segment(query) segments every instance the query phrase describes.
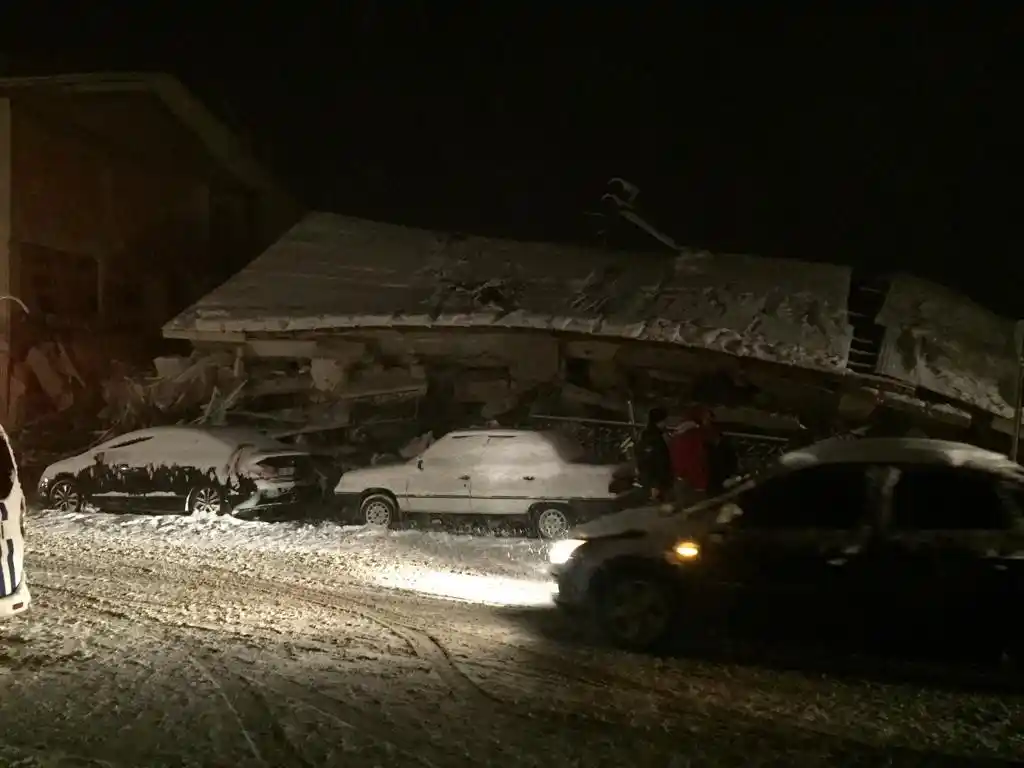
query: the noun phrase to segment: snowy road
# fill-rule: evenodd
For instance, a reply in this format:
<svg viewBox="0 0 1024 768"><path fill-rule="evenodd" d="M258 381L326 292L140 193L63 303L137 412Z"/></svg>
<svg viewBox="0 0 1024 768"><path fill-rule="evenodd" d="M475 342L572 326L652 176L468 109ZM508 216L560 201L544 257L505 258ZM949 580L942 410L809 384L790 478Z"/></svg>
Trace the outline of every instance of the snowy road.
<svg viewBox="0 0 1024 768"><path fill-rule="evenodd" d="M549 609L541 548L534 542L416 532L384 534L326 524L315 526L157 517L36 513L30 521L29 579L36 603L28 616L0 626L0 766L370 766L875 765L953 765L956 754L993 759L1024 758L1024 700L1017 696L955 693L692 660L653 660L580 645Z"/></svg>

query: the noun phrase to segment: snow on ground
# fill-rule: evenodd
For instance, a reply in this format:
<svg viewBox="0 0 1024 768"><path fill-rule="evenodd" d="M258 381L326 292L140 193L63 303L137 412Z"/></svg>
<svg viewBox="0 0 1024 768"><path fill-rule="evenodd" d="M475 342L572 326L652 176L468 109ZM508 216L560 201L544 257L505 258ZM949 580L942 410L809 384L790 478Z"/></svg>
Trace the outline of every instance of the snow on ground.
<svg viewBox="0 0 1024 768"><path fill-rule="evenodd" d="M537 540L458 535L437 531L386 531L358 526L342 526L332 522L312 523L243 521L228 516L201 520L178 516L44 512L41 520L49 536L56 532L73 537L77 545L98 546L105 549L128 540L131 550L180 544L191 556L236 562L244 569L246 553L271 551L302 563L304 568L314 563L336 578L355 579L382 586L499 605L550 605L551 585L547 577L546 546Z"/></svg>
<svg viewBox="0 0 1024 768"><path fill-rule="evenodd" d="M952 753L972 755L972 766L1024 757L1024 701L1007 695L955 692L705 661L632 656L581 644L577 630L544 607L543 548L537 542L417 532L383 533L333 525L275 524L146 516L33 514L29 524L28 578L36 601L27 615L0 626L0 766L373 766L872 765L954 765Z"/></svg>

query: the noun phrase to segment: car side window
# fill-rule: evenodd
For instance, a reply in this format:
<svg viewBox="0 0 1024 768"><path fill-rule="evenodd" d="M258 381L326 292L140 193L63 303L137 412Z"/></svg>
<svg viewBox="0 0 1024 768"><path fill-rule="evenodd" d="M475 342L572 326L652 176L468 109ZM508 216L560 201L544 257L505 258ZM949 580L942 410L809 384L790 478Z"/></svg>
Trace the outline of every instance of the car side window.
<svg viewBox="0 0 1024 768"><path fill-rule="evenodd" d="M487 441L485 460L487 464L542 465L562 463L555 447L548 442L524 436L490 436Z"/></svg>
<svg viewBox="0 0 1024 768"><path fill-rule="evenodd" d="M480 458L487 439L486 435L449 435L436 442L427 449L421 457L425 467L435 465L465 465L469 463L476 463Z"/></svg>
<svg viewBox="0 0 1024 768"><path fill-rule="evenodd" d="M903 467L893 492L890 528L895 531L946 530L1005 530L1011 526L1010 513L998 488L998 479L981 472L940 466Z"/></svg>
<svg viewBox="0 0 1024 768"><path fill-rule="evenodd" d="M863 523L868 509L868 497L865 467L854 464L834 464L806 468L768 480L742 494L736 502L742 513L735 518L735 524L743 529L771 530L810 529L848 530L857 528Z"/></svg>

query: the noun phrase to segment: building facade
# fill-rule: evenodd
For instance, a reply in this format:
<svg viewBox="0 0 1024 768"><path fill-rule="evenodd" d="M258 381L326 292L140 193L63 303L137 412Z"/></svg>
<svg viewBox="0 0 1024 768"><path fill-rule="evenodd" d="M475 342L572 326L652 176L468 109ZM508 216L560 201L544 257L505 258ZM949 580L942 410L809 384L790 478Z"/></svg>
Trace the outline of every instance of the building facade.
<svg viewBox="0 0 1024 768"><path fill-rule="evenodd" d="M65 410L76 387L85 387L107 375L112 360L141 358L159 337L161 325L247 263L291 225L299 213L294 202L216 118L173 77L152 74L92 75L0 79L0 295L18 299L0 301L0 418L17 423L33 398Z"/></svg>

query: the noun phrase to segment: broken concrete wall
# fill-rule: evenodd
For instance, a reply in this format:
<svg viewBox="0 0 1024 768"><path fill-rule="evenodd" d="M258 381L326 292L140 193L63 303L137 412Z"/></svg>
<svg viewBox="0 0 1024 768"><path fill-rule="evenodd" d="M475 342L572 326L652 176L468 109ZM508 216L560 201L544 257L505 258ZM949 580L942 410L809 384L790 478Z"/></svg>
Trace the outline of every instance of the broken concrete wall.
<svg viewBox="0 0 1024 768"><path fill-rule="evenodd" d="M898 276L892 280L887 298L876 321L887 328L877 372L976 406L1004 418L1013 416L1015 365L1013 345L1013 323L986 310L962 296L931 282L908 276Z"/></svg>
<svg viewBox="0 0 1024 768"><path fill-rule="evenodd" d="M621 422L640 417L654 404L667 404L680 411L692 402L711 374L725 382L733 380L721 363L735 364L737 358L634 342L601 342L584 338L561 339L553 334L445 331L403 333L392 331L299 339L245 339L219 347L206 343L190 359L160 358L153 362L158 374L110 384L105 417L125 429L151 422L249 423L280 435L341 430L404 430L408 437L443 433L455 428L492 423L522 426L538 416L560 416ZM721 381L708 388L713 402L724 402L727 388ZM762 404L746 399L740 405L755 409ZM763 404L771 412L770 397Z"/></svg>

